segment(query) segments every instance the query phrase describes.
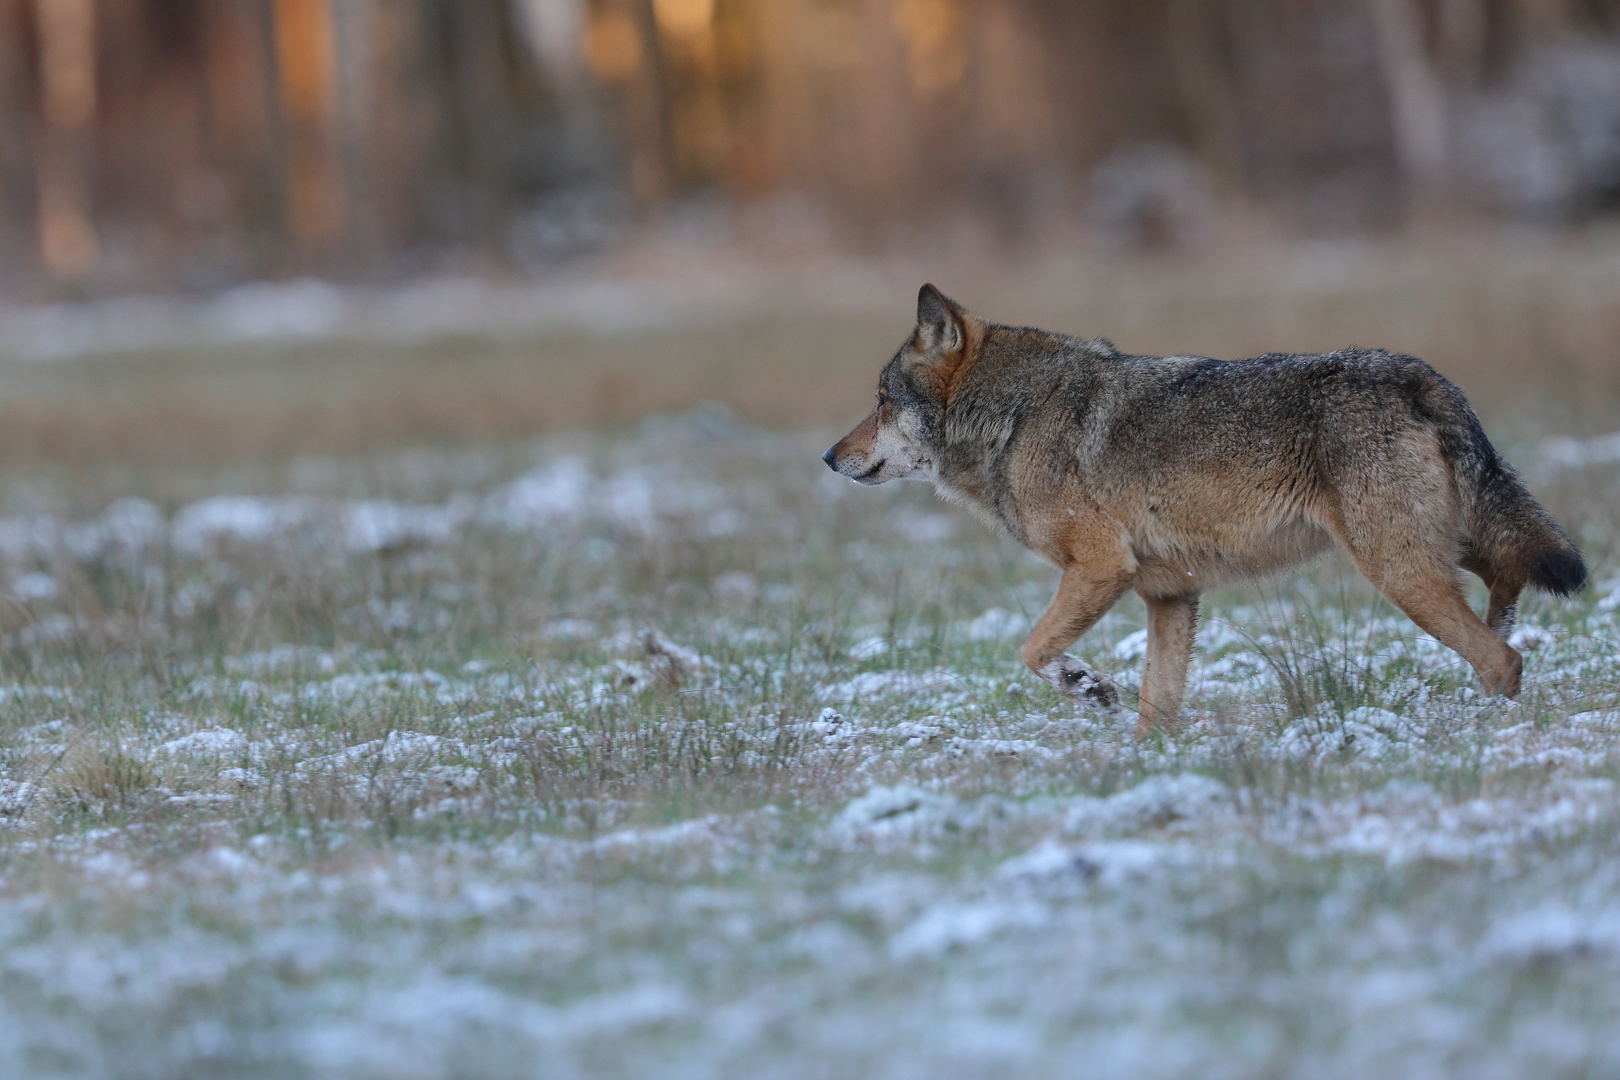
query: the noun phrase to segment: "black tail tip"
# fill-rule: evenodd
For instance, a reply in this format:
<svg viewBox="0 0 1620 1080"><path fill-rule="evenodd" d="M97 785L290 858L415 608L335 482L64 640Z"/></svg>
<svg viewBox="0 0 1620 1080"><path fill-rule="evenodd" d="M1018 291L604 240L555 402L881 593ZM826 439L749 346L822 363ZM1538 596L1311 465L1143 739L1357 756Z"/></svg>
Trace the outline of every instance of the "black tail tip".
<svg viewBox="0 0 1620 1080"><path fill-rule="evenodd" d="M1582 555L1572 546L1552 549L1541 554L1534 563L1531 573L1531 583L1539 589L1565 598L1580 590L1587 581L1587 572Z"/></svg>

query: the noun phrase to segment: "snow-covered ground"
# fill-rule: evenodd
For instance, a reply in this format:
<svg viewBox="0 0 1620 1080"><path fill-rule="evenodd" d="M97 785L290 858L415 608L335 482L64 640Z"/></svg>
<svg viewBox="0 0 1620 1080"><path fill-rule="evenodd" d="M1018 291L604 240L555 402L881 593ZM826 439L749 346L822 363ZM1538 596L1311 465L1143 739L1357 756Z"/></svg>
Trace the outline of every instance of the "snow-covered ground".
<svg viewBox="0 0 1620 1080"><path fill-rule="evenodd" d="M1620 1072L1620 582L1613 563L1620 467L1557 445L1526 466L1585 543L1599 584L1570 603L1530 600L1518 633L1528 688L1518 704L1480 697L1460 659L1420 633L1335 561L1298 580L1209 598L1185 731L1138 743L1133 717L1078 713L1021 669L1015 647L1052 588L1052 572L917 490L859 490L826 472L815 439L760 433L714 410L648 423L627 438L535 447L529 466L449 490L431 452L403 456L388 470L305 463L280 490L242 491L223 470L211 495L168 505L160 489L108 499L92 513L60 512L39 483L0 502L0 1077L723 1077L1592 1076ZM1081 651L1130 691L1141 678L1141 609L1133 600L1103 620Z"/></svg>

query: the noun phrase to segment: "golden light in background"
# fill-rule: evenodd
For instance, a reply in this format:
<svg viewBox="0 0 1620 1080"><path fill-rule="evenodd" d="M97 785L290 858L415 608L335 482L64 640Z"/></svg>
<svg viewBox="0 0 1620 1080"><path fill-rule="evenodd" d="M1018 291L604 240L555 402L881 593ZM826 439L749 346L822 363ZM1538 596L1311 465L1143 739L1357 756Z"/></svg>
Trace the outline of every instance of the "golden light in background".
<svg viewBox="0 0 1620 1080"><path fill-rule="evenodd" d="M705 31L713 21L716 0L653 0L655 18L661 31L675 37L691 36Z"/></svg>
<svg viewBox="0 0 1620 1080"><path fill-rule="evenodd" d="M585 60L593 76L604 82L621 82L632 76L641 63L642 55L641 39L634 22L628 14L619 10L612 10L593 16L587 23L583 45Z"/></svg>
<svg viewBox="0 0 1620 1080"><path fill-rule="evenodd" d="M91 219L87 141L96 106L93 0L35 0L40 44L42 93L47 130L38 160L39 184L39 240L42 259L53 276L63 280L81 280L93 270L99 257L99 246Z"/></svg>
<svg viewBox="0 0 1620 1080"><path fill-rule="evenodd" d="M329 0L275 0L273 7L276 51L283 105L292 124L290 191L293 229L303 245L318 247L334 242L343 228L344 205L331 128L335 120L336 53L335 32Z"/></svg>
<svg viewBox="0 0 1620 1080"><path fill-rule="evenodd" d="M961 5L955 0L896 0L892 24L908 48L908 73L917 92L925 96L936 94L958 83L966 71L967 54Z"/></svg>
<svg viewBox="0 0 1620 1080"><path fill-rule="evenodd" d="M332 104L332 90L335 80L335 58L331 13L326 0L276 0L273 7L276 44L283 98L289 115L299 121L325 121Z"/></svg>
<svg viewBox="0 0 1620 1080"><path fill-rule="evenodd" d="M715 23L713 30L713 48L716 74L722 78L731 79L743 77L751 70L754 59L753 43L746 29L735 20L726 20Z"/></svg>

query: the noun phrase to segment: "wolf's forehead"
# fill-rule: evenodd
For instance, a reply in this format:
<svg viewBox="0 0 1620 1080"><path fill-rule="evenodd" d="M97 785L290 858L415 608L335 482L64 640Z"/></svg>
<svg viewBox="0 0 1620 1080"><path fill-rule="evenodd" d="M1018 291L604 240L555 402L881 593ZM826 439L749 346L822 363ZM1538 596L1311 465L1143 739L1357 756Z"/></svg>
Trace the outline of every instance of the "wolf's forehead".
<svg viewBox="0 0 1620 1080"><path fill-rule="evenodd" d="M885 368L880 378L879 389L889 401L897 407L904 408L912 404L916 397L914 389L910 384L902 367L892 364Z"/></svg>
<svg viewBox="0 0 1620 1080"><path fill-rule="evenodd" d="M879 381L880 387L892 390L898 385L903 368L904 347L888 361L880 372Z"/></svg>
<svg viewBox="0 0 1620 1080"><path fill-rule="evenodd" d="M880 388L888 392L889 396L902 404L920 404L926 399L926 395L915 379L915 367L906 363L905 348L884 366L879 382Z"/></svg>

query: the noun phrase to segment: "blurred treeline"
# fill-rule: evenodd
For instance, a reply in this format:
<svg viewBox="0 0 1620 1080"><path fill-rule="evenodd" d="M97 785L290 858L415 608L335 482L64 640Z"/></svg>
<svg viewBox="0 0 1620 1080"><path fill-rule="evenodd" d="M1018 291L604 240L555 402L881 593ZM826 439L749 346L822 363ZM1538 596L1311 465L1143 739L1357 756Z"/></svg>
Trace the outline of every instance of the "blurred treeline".
<svg viewBox="0 0 1620 1080"><path fill-rule="evenodd" d="M737 208L769 223L787 243L880 244L963 220L1006 242L1042 241L1073 225L1150 243L1194 235L1224 207L1254 207L1306 231L1371 229L1427 215L1511 215L1554 224L1604 211L1620 191L1620 0L0 0L0 286L32 292L40 282L96 291L211 287L262 275L398 276L472 262L533 269L603 247L638 225L699 205L698 228Z"/></svg>

